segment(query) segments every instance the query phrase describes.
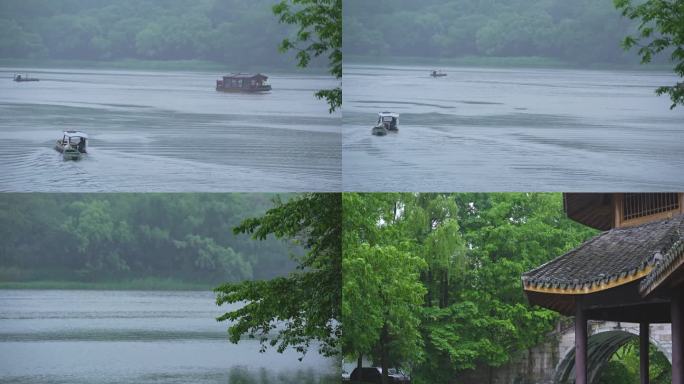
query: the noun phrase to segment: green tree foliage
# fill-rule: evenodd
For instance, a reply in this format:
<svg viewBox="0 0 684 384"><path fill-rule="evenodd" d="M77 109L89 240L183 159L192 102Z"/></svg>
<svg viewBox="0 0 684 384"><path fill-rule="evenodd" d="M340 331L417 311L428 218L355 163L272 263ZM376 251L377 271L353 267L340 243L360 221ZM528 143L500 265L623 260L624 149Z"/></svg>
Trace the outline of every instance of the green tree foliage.
<svg viewBox="0 0 684 384"><path fill-rule="evenodd" d="M290 240L307 250L303 256L293 255L298 270L284 277L260 281L247 281L239 283L227 283L216 288L218 305L229 303L245 303L242 307L218 317L217 321L230 321L229 330L230 340L237 344L243 335L260 338L263 350L269 345L281 352L290 346L303 354L307 352L312 342L320 342L319 352L329 356L339 354L341 287L341 232L342 210L340 194L311 193L296 197L286 202L279 201L261 217L247 219L234 229L235 234L250 233L254 239L264 240L271 236Z"/></svg>
<svg viewBox="0 0 684 384"><path fill-rule="evenodd" d="M606 63L632 63L633 59L620 48L620 40L630 32L633 24L621 17L608 1L584 0L567 1L563 0L540 0L526 1L512 0L490 1L458 0L428 0L420 1L398 0L347 0L344 5L345 54L350 55L395 57L400 56L450 58L469 56L537 56L554 58L577 64Z"/></svg>
<svg viewBox="0 0 684 384"><path fill-rule="evenodd" d="M201 0L197 1L177 0L119 0L114 2L103 0L8 0L0 2L0 58L42 58L76 60L106 60L129 59L178 60L199 59L220 62L233 67L237 70L263 66L288 68L294 65L294 61L285 55L277 54L278 47L283 37L292 33L293 27L280 23L272 12L273 0ZM323 66L322 60L313 60L310 65Z"/></svg>
<svg viewBox="0 0 684 384"><path fill-rule="evenodd" d="M468 311L476 310L473 316L467 312L459 315L465 322L462 338L476 347L471 349L472 358L454 361L456 370L473 368L477 366L499 366L509 361L511 357L540 342L551 328L556 318L553 312L536 307L530 307L524 298L520 281L522 273L554 258L574 247L596 232L566 219L563 212L560 194L503 193L499 194L457 194L455 198L459 206L459 224L468 249L466 273L453 288L455 311L462 305ZM457 342L453 349L464 351Z"/></svg>
<svg viewBox="0 0 684 384"><path fill-rule="evenodd" d="M572 222L563 213L560 194L507 193L499 194L453 194L431 193L407 194L345 194L343 198L344 211L343 292L344 355L353 358L368 354L376 361L382 361L382 309L407 302L415 307L417 301L410 295L383 302L381 292L373 282L387 275L394 276L391 286L410 286L412 294L423 293L420 307L406 317L417 317L419 340L415 340L412 328L400 334L412 346L410 351L398 348L387 353L389 364L409 369L415 382L449 382L461 371L486 366L500 366L526 349L540 342L551 329L557 317L553 312L528 305L523 294L520 281L521 273L560 255L593 235L595 231ZM417 257L421 262L409 262L409 256ZM391 264L402 273L394 273ZM420 274L412 273L418 267Z"/></svg>
<svg viewBox="0 0 684 384"><path fill-rule="evenodd" d="M3 280L66 280L91 281L154 277L209 284L222 282L275 277L293 269L294 265L289 259L288 254L302 250L271 237L262 242L253 242L247 235L232 234L232 227L237 225L246 217L263 213L271 204L272 195L244 194L97 194L84 195L62 194L4 194L0 200L0 226L3 240L0 244L0 270L4 271Z"/></svg>
<svg viewBox="0 0 684 384"><path fill-rule="evenodd" d="M299 67L307 67L313 58L328 53L329 71L339 80L342 76L342 0L282 0L281 2L273 6L273 12L280 17L281 23L297 25L298 29L295 38L286 38L281 42L280 49L284 51L297 50L296 56ZM342 91L340 86L333 89L320 90L316 93L316 97L326 99L330 107L331 113L342 105Z"/></svg>
<svg viewBox="0 0 684 384"><path fill-rule="evenodd" d="M383 370L383 382L388 383L388 367L404 360L419 360L422 342L418 327L420 320L420 307L426 290L419 280L420 272L425 266L422 258L407 251L413 245L402 240L400 229L403 225L400 202L392 200L391 196L346 193L343 198L344 222L342 273L344 277L342 312L344 328L343 350L347 356L376 355Z"/></svg>
<svg viewBox="0 0 684 384"><path fill-rule="evenodd" d="M639 359L639 339L635 337L618 349L608 362L602 369L597 379L597 384L611 384L615 383L636 384L640 384ZM666 384L671 383L671 365L666 356L651 344L649 347L649 378L651 383L656 384Z"/></svg>
<svg viewBox="0 0 684 384"><path fill-rule="evenodd" d="M630 0L614 0L615 6L622 11L623 15L631 19L639 20L637 35L631 35L625 38L623 44L626 50L637 46L642 63L648 63L652 61L654 56L664 51L671 52L670 57L675 66L674 71L680 78L684 76L684 0L649 0L635 4ZM662 86L656 89L657 95L668 94L672 101L671 110L679 104L684 106L684 82L678 82L672 86Z"/></svg>

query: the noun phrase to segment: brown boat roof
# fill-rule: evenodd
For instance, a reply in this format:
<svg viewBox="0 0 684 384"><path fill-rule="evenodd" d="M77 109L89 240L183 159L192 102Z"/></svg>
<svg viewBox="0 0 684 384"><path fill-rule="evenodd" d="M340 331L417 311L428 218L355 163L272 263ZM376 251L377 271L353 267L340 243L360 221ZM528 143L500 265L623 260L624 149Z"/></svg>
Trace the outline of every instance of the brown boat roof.
<svg viewBox="0 0 684 384"><path fill-rule="evenodd" d="M232 73L224 76L222 77L227 78L242 79L246 79L261 78L266 79L269 77L259 73L255 74L243 73Z"/></svg>
<svg viewBox="0 0 684 384"><path fill-rule="evenodd" d="M523 288L527 291L556 294L585 294L600 291L634 281L653 273L643 283L654 282L675 264L683 260L682 232L684 234L684 215L678 215L668 219L625 228L616 228L602 233L572 250L541 266L522 275Z"/></svg>

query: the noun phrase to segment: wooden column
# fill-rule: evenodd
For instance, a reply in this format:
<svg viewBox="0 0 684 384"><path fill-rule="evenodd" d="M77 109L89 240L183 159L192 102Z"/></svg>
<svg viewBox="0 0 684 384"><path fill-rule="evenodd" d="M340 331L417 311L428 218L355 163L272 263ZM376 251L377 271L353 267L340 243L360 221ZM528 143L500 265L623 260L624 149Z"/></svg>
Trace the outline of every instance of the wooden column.
<svg viewBox="0 0 684 384"><path fill-rule="evenodd" d="M575 328L575 384L587 384L587 338L588 340L587 331L587 321L586 314L583 310L579 302L576 303Z"/></svg>
<svg viewBox="0 0 684 384"><path fill-rule="evenodd" d="M649 342L650 344L649 335L650 331L648 322L641 322L640 325L639 335L640 343L640 384L649 384Z"/></svg>
<svg viewBox="0 0 684 384"><path fill-rule="evenodd" d="M684 333L684 296L681 291L684 287L680 286L673 289L673 294L671 300L671 326L672 348L672 384L684 384L684 339L683 341Z"/></svg>

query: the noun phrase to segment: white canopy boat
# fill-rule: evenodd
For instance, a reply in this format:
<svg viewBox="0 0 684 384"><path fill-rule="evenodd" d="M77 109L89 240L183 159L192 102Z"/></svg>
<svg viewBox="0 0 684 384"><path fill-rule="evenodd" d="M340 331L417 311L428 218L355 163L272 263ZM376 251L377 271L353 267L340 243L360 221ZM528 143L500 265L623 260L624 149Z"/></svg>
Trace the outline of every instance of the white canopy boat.
<svg viewBox="0 0 684 384"><path fill-rule="evenodd" d="M64 131L62 139L56 141L55 148L58 152L62 153L65 160L80 160L84 154L87 154L87 144L88 136L86 133L78 131Z"/></svg>
<svg viewBox="0 0 684 384"><path fill-rule="evenodd" d="M389 132L398 132L399 113L387 112L386 111L378 113L378 120L376 124L372 129L372 134L380 136L385 135Z"/></svg>

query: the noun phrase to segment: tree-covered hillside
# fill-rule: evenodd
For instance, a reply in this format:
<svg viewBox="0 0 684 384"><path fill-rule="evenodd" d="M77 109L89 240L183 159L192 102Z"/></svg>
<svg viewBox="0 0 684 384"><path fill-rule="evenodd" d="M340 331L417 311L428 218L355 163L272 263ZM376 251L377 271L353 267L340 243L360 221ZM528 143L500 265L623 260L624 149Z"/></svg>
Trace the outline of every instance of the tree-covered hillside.
<svg viewBox="0 0 684 384"><path fill-rule="evenodd" d="M280 23L272 10L275 0L121 0L117 1L101 0L8 0L0 2L0 58L44 58L66 60L105 60L128 59L176 60L199 59L219 62L238 67L267 65L293 68L295 61L291 56L278 53L278 44L295 29Z"/></svg>
<svg viewBox="0 0 684 384"><path fill-rule="evenodd" d="M48 280L93 282L102 280L111 281L152 277L177 281L202 283L210 286L219 282L270 278L287 274L295 268L289 254L302 251L286 241L269 238L263 241L252 240L248 235L233 234L233 228L248 218L260 215L273 206L273 195L251 194L6 194L0 198L0 228L2 232L0 246L0 281L23 281Z"/></svg>
<svg viewBox="0 0 684 384"><path fill-rule="evenodd" d="M448 0L427 0L423 1L401 0L346 0L344 6L344 41L345 53L350 55L377 56L389 55L395 56L455 58L467 56L495 56L499 57L528 56L548 57L579 64L604 63L638 64L638 60L633 53L625 52L620 45L624 37L634 30L635 24L623 17L615 8L611 0Z"/></svg>

